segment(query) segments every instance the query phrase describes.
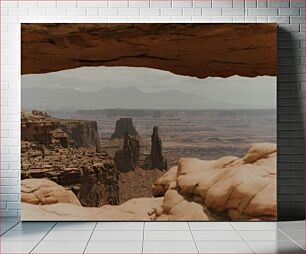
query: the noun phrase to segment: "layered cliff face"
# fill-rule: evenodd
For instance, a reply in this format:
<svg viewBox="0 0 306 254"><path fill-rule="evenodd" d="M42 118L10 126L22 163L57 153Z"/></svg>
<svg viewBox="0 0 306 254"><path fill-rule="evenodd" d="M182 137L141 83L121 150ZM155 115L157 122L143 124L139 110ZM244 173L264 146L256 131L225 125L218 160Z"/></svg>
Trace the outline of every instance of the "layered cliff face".
<svg viewBox="0 0 306 254"><path fill-rule="evenodd" d="M105 204L115 205L119 204L119 189L118 180L119 174L116 170L112 161L109 160L107 161L102 162L93 164L92 167L82 166L82 171L83 175L81 180L80 189L78 197L82 204L86 204L86 206L95 207L99 207Z"/></svg>
<svg viewBox="0 0 306 254"><path fill-rule="evenodd" d="M21 140L24 141L36 142L42 144L47 145L51 144L53 139L52 135L52 131L54 131L59 128L60 123L59 120L50 118L48 115L44 116L36 111L33 111L33 114L28 113L24 112L21 113Z"/></svg>
<svg viewBox="0 0 306 254"><path fill-rule="evenodd" d="M97 148L98 151L101 147L100 142L98 135L97 121L72 120L61 120L60 123L60 128L62 129L68 134L69 138L75 142L76 146L81 147L88 147L92 146Z"/></svg>
<svg viewBox="0 0 306 254"><path fill-rule="evenodd" d="M105 205L100 208L87 209L73 204L69 201L53 204L40 206L22 203L22 217L26 220L36 219L43 220L47 218L51 220L74 220L78 219L87 220L275 220L277 215L276 208L276 145L265 143L252 145L247 154L242 158L228 156L215 160L207 161L190 158L182 158L177 167L173 167L159 179L155 183L153 187L153 194L159 197L151 198L140 198L132 199L118 206Z"/></svg>
<svg viewBox="0 0 306 254"><path fill-rule="evenodd" d="M111 135L111 139L118 138L124 138L126 134L126 133L131 136L136 137L138 137L138 133L134 127L132 118L119 118L121 119L117 120L115 130L113 134Z"/></svg>
<svg viewBox="0 0 306 254"><path fill-rule="evenodd" d="M119 204L119 197L118 172L112 159L108 156L106 152L101 151L96 122L92 121L72 120L65 120L52 118L41 114L31 114L22 112L22 133L21 156L22 160L21 179L48 179L72 191L76 195L83 206L90 207L94 206L97 207L107 204Z"/></svg>
<svg viewBox="0 0 306 254"><path fill-rule="evenodd" d="M116 152L114 159L116 166L117 169L123 172L127 172L134 169L138 164L140 156L140 147L139 140L130 136L126 131L124 142L122 150Z"/></svg>
<svg viewBox="0 0 306 254"><path fill-rule="evenodd" d="M22 112L21 115L21 140L33 142L48 146L60 146L65 148L72 147L95 147L98 151L100 148L100 143L98 135L97 124L95 121L74 120L70 120L53 118L42 112L34 110L32 113Z"/></svg>

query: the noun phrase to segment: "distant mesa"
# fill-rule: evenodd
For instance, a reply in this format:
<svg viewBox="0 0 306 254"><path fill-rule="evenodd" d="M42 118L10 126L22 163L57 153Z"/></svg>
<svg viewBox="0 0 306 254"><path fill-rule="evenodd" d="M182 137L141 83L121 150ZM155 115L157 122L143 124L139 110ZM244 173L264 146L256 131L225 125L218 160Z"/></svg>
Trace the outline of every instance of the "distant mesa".
<svg viewBox="0 0 306 254"><path fill-rule="evenodd" d="M111 135L111 139L120 138L125 138L126 133L131 136L136 137L138 137L139 136L133 124L133 122L132 118L120 118L116 123L116 127L115 132Z"/></svg>
<svg viewBox="0 0 306 254"><path fill-rule="evenodd" d="M163 156L162 153L162 142L159 136L158 130L158 126L154 126L153 128L153 132L151 138L151 151L145 161L145 168L148 169L152 169L156 168L160 170L167 170L167 162Z"/></svg>
<svg viewBox="0 0 306 254"><path fill-rule="evenodd" d="M140 156L140 147L139 140L136 138L131 136L126 132L124 140L124 142L122 150L116 152L114 160L117 169L122 172L127 172L132 170L138 165Z"/></svg>

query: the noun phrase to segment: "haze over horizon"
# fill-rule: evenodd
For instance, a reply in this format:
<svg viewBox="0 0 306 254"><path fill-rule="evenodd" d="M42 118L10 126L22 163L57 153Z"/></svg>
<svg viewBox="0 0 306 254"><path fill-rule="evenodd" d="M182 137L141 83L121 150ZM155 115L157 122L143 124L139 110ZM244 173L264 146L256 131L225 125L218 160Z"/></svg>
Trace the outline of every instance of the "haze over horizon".
<svg viewBox="0 0 306 254"><path fill-rule="evenodd" d="M193 77L176 75L170 72L154 69L139 67L83 67L74 69L44 74L38 74L22 75L21 79L22 97L22 108L38 108L46 110L100 109L110 108L167 109L276 109L276 77L264 76L253 78L234 76L227 78L211 77L204 79L200 79Z"/></svg>

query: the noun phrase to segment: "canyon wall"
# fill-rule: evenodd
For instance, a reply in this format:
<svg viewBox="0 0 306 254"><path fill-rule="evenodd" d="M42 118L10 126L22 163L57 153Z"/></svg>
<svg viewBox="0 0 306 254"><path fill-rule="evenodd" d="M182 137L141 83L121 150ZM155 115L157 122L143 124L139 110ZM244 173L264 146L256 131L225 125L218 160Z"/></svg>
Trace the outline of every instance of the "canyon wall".
<svg viewBox="0 0 306 254"><path fill-rule="evenodd" d="M107 153L101 150L97 129L97 123L94 121L72 120L66 120L53 118L41 112L34 111L31 113L22 112L21 125L22 125L21 156L22 161L21 166L21 179L48 179L70 190L76 195L83 206L90 207L98 207L107 204L111 204L115 205L119 203L119 186L118 181L119 173L116 168L113 160L109 157Z"/></svg>

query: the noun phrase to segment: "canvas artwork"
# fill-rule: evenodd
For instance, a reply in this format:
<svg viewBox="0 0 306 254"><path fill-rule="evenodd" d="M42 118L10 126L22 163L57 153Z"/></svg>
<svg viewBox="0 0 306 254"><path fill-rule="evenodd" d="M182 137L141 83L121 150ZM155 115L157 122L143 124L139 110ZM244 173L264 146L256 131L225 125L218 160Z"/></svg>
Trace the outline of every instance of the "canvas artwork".
<svg viewBox="0 0 306 254"><path fill-rule="evenodd" d="M276 183L277 179L276 155L276 25L271 23L253 24L167 24L149 23L145 24L61 23L26 23L21 25L21 52L22 56L21 99L21 198L22 220L46 220L155 221L272 221L277 219Z"/></svg>

